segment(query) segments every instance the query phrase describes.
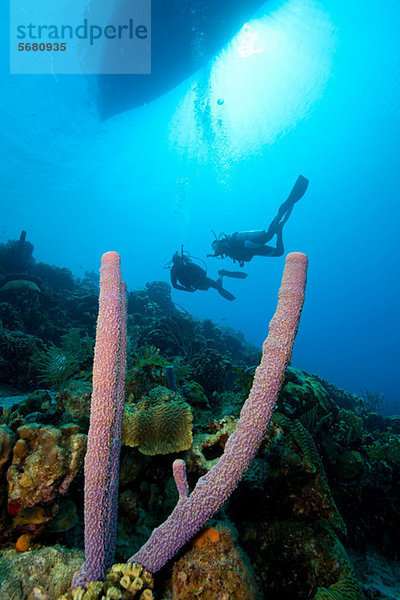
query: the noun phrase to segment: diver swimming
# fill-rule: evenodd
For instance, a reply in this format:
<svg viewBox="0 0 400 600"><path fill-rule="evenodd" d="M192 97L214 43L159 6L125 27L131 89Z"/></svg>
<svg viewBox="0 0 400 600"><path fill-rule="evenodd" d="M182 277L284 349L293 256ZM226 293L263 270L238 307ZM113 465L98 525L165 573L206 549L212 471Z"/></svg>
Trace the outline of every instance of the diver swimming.
<svg viewBox="0 0 400 600"><path fill-rule="evenodd" d="M282 256L284 252L283 235L283 227L292 212L295 203L299 201L307 190L309 180L300 175L285 202L282 203L276 216L271 223L268 230L260 230L237 232L230 235L222 234L217 237L212 243L213 254L208 254L207 257L215 257L222 258L229 257L243 267L245 262L249 262L254 256L275 257ZM276 234L276 246L266 245Z"/></svg>
<svg viewBox="0 0 400 600"><path fill-rule="evenodd" d="M214 280L207 276L207 271L191 259L190 255L181 248L181 252L175 252L170 263L169 262L171 284L176 289L189 292L194 292L198 290L206 291L211 288L216 289L221 296L230 301L235 300L235 296L223 287L223 277L230 277L240 279L245 279L248 273L222 270L218 271L218 279Z"/></svg>

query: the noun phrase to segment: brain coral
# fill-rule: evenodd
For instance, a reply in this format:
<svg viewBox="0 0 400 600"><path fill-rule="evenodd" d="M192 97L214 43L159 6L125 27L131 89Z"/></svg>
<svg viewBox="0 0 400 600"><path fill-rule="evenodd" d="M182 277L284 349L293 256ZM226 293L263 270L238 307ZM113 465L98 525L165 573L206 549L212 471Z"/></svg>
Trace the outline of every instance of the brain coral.
<svg viewBox="0 0 400 600"><path fill-rule="evenodd" d="M184 401L180 395L162 386L158 386L149 392L149 394L136 404L125 406L122 431L122 443L132 447L138 447L139 451L147 455L165 454L182 451L192 447L192 424L193 416L189 405Z"/></svg>
<svg viewBox="0 0 400 600"><path fill-rule="evenodd" d="M339 579L334 583L328 587L318 587L313 600L360 600L364 597L361 591L351 563L346 551L338 538L333 533L333 549L332 554L340 570Z"/></svg>
<svg viewBox="0 0 400 600"><path fill-rule="evenodd" d="M6 292L10 295L17 293L24 292L36 294L39 294L41 290L38 284L28 279L14 279L16 280L9 281L1 286L0 291L1 295Z"/></svg>

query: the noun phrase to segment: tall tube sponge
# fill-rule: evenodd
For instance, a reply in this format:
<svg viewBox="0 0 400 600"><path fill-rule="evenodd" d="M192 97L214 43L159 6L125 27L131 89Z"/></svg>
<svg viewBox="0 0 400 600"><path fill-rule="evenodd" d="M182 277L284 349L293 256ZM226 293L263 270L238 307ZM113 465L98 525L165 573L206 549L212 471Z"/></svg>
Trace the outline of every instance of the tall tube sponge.
<svg viewBox="0 0 400 600"><path fill-rule="evenodd" d="M87 450L85 460L85 482L84 503L85 525L85 563L73 579L72 587L76 588L97 580L104 580L107 570L113 563L116 539L120 448L126 372L126 286L121 280L120 255L116 252L107 252L102 256L100 274L100 292L93 371L93 388Z"/></svg>
<svg viewBox="0 0 400 600"><path fill-rule="evenodd" d="M139 563L150 572L156 572L187 542L222 505L236 486L255 454L268 426L292 351L304 300L308 258L303 253L292 253L287 256L280 290L277 310L270 324L268 337L264 343L261 362L256 371L251 392L244 405L235 431L227 441L224 453L217 464L198 481L193 492L189 495L183 461L175 461L173 471L179 494L179 500L174 510L165 522L153 532L148 541L129 561ZM117 505L118 471L126 356L126 307L123 303L125 289L121 283L119 254L112 252L104 254L102 260L99 309L93 376L93 391L87 455L85 461L85 564L74 578L72 587L84 586L91 581L104 579L106 570L111 565L115 546Z"/></svg>
<svg viewBox="0 0 400 600"><path fill-rule="evenodd" d="M139 551L128 560L132 562L138 562L146 569L153 573L162 568L165 564L204 524L224 503L235 488L256 453L270 421L287 366L290 359L304 301L308 260L306 255L301 253L292 253L287 256L279 296L277 309L269 327L269 334L264 343L261 362L256 370L252 388L248 398L243 406L235 431L228 439L224 452L218 462L207 474L200 478L191 494L187 495L187 485L184 480L185 472L181 461L174 465L174 476L179 492L179 499L174 510L164 523L153 531L149 539Z"/></svg>

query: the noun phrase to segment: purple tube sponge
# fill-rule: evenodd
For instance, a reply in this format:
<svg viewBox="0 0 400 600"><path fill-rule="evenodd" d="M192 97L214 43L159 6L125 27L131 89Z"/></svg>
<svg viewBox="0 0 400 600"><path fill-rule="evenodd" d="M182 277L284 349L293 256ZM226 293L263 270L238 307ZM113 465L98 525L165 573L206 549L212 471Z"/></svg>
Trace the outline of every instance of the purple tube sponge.
<svg viewBox="0 0 400 600"><path fill-rule="evenodd" d="M174 479L179 495L180 500L187 498L189 492L187 480L186 475L186 467L184 461L180 459L176 459L173 464L173 475Z"/></svg>
<svg viewBox="0 0 400 600"><path fill-rule="evenodd" d="M177 505L166 521L159 527L155 529L147 542L129 561L135 561L151 572L157 572L188 541L221 506L233 491L255 455L269 423L292 351L304 300L307 265L307 256L301 253L292 253L287 256L279 296L277 310L270 324L268 337L264 342L261 362L256 371L251 392L243 407L234 433L229 437L223 454L217 464L205 475L199 479L192 493L186 496L182 482L183 470L180 464L174 466L174 473L180 495Z"/></svg>
<svg viewBox="0 0 400 600"><path fill-rule="evenodd" d="M116 544L118 494L119 486L119 467L121 444L122 425L124 406L127 352L127 310L126 285L123 281L121 284L121 307L120 330L120 340L118 370L118 378L116 395L115 418L111 444L111 462L109 492L109 513L108 511L109 522L106 528L106 557L105 566L107 571L111 567L114 561L114 557Z"/></svg>
<svg viewBox="0 0 400 600"><path fill-rule="evenodd" d="M73 579L73 587L83 586L92 581L105 579L106 570L113 564L116 536L118 480L126 365L126 286L121 281L120 256L115 252L107 252L102 256L100 275L100 293L93 372L93 387L87 449L85 460L85 492L84 496L85 526L85 564Z"/></svg>

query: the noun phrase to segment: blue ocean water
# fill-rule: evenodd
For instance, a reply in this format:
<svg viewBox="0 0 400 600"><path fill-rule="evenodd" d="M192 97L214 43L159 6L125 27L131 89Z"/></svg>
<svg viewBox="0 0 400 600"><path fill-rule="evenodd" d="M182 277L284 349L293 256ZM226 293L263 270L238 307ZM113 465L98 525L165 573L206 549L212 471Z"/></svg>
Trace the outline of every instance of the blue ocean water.
<svg viewBox="0 0 400 600"><path fill-rule="evenodd" d="M95 78L80 76L21 76L8 74L7 14L2 19L0 147L2 188L0 242L16 239L23 228L35 246L35 259L70 268L77 277L99 268L101 253L113 249L121 252L124 277L130 289L141 287L148 281L170 278L164 266L181 245L194 256L205 260L211 277L221 268L232 269L232 261L207 258L214 234L267 227L300 173L310 180L308 191L295 208L284 229L285 252L306 251L310 262L306 301L293 356L293 364L361 395L367 390L384 395L390 412L399 412L397 361L400 330L398 315L399 297L399 103L400 47L398 43L400 7L396 0L337 3L332 0L276 0L266 3L214 60L173 90L145 106L101 122L97 112ZM284 258L255 258L243 269L249 274L247 280L226 280L226 287L238 297L229 303L212 290L190 294L173 290L173 299L194 315L242 330L248 340L260 346L275 308Z"/></svg>

